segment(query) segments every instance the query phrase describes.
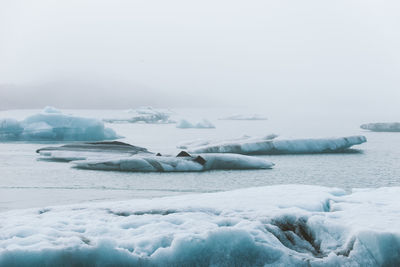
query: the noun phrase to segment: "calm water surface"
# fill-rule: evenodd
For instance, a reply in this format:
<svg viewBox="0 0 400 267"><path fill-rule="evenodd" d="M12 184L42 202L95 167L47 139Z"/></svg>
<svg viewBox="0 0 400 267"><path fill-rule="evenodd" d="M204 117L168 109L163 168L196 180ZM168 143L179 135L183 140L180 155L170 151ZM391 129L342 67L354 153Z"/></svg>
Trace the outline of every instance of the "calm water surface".
<svg viewBox="0 0 400 267"><path fill-rule="evenodd" d="M316 116L305 118L299 114L277 118L272 117L267 121L224 121L217 118L233 113L226 110L191 110L177 110L175 116L194 119L207 118L216 125L217 129L176 129L174 124L164 125L134 124L106 124L125 137L122 141L145 147L154 152L177 154L176 145L183 141L198 139L219 139L239 137L246 134L260 137L274 132L285 137L323 137L357 135L361 134L367 136L368 142L357 147L359 153L339 154L295 155L263 156L277 165L271 170L223 171L213 171L201 173L129 173L82 170L75 169L66 163L38 161L35 150L50 143L26 143L22 142L0 143L0 211L11 209L74 203L85 201L103 201L136 198L147 198L199 192L211 192L258 186L281 184L309 184L343 188L347 190L358 187L400 186L400 133L379 133L367 132L358 128L361 123L368 122L365 118L343 118ZM67 110L68 113L99 118L116 116L124 111ZM21 119L38 111L26 110L0 111L0 118L11 117Z"/></svg>

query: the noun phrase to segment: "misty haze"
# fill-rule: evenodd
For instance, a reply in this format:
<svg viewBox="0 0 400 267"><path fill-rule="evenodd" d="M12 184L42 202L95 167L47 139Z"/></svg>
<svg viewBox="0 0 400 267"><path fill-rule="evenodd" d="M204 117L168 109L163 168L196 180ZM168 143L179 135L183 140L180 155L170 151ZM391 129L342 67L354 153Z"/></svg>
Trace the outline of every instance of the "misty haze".
<svg viewBox="0 0 400 267"><path fill-rule="evenodd" d="M400 266L400 104L400 2L392 0L342 0L332 1L310 0L222 1L142 0L69 0L49 1L5 0L0 3L0 266Z"/></svg>

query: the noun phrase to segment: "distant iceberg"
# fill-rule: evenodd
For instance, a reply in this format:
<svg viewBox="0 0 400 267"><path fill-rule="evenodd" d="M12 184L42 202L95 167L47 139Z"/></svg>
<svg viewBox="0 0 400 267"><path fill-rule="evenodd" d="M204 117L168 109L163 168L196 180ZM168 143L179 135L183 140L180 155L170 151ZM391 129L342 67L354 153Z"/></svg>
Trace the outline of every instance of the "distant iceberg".
<svg viewBox="0 0 400 267"><path fill-rule="evenodd" d="M187 120L183 119L177 123L176 128L186 129L190 128L207 129L211 128L215 128L215 126L209 121L205 119L202 120L196 123L192 123Z"/></svg>
<svg viewBox="0 0 400 267"><path fill-rule="evenodd" d="M376 132L400 132L400 123L398 122L394 122L392 123L374 123L362 124L360 127L360 128Z"/></svg>
<svg viewBox="0 0 400 267"><path fill-rule="evenodd" d="M171 113L170 111L160 109L156 109L151 107L140 107L142 108L128 110L126 115L115 118L106 118L102 120L109 123L138 123L157 124L161 124L176 123L175 121L170 119Z"/></svg>
<svg viewBox="0 0 400 267"><path fill-rule="evenodd" d="M304 139L269 139L261 138L263 139L248 138L243 140L209 143L205 145L195 146L186 146L190 153L231 153L255 155L287 154L299 154L322 153L329 153L342 152L353 146L366 142L366 138L363 136L348 136L350 137L328 138Z"/></svg>
<svg viewBox="0 0 400 267"><path fill-rule="evenodd" d="M258 114L236 114L229 116L220 118L220 120L265 120L269 119L265 116Z"/></svg>
<svg viewBox="0 0 400 267"><path fill-rule="evenodd" d="M142 172L192 172L213 170L258 169L267 169L271 168L275 165L265 159L254 157L232 154L201 154L191 155L183 151L176 156L156 154L150 152L145 148L134 146L120 142L98 142L96 143L84 143L72 144L56 147L47 147L36 150L40 155L41 160L51 161L72 162L78 168L82 169L105 170L119 171Z"/></svg>
<svg viewBox="0 0 400 267"><path fill-rule="evenodd" d="M170 266L400 266L400 207L399 203L400 187L355 190L350 195L340 189L302 185L280 185L274 186L243 189L227 192L185 195L180 196L101 203L83 203L66 206L55 206L24 210L14 210L0 213L0 266Z"/></svg>
<svg viewBox="0 0 400 267"><path fill-rule="evenodd" d="M46 107L41 113L27 117L24 121L17 121L13 119L0 119L0 141L83 141L110 140L120 138L111 128L105 128L103 123L99 120L90 118L85 118L64 114L60 111L51 107Z"/></svg>

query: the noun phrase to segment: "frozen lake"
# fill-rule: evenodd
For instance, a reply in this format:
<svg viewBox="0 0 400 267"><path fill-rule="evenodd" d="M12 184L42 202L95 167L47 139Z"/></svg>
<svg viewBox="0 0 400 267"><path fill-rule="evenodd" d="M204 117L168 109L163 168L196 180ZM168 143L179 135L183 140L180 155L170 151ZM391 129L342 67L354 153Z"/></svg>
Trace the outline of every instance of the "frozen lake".
<svg viewBox="0 0 400 267"><path fill-rule="evenodd" d="M222 139L239 137L245 134L253 136L263 136L274 133L287 138L328 137L358 135L364 135L369 139L367 143L355 147L360 153L333 154L261 156L276 164L272 170L212 171L200 173L131 173L82 170L71 168L71 164L54 162L38 161L35 150L50 144L60 145L65 143L47 143L7 142L0 143L0 211L13 209L85 202L119 200L134 198L149 198L199 192L212 192L243 188L281 184L304 184L343 188L347 190L359 187L371 187L400 186L400 169L398 165L400 158L400 133L372 133L359 128L360 124L374 121L365 117L314 114L305 116L301 114L280 115L268 114L269 120L249 121L230 121L217 119L239 112L232 110L176 109L173 117L195 120L207 119L215 125L217 129L177 129L174 124L106 124L119 134L125 136L121 141L148 148L150 151L175 154L180 151L176 147L180 142L197 139ZM83 116L107 118L124 114L123 110L65 110L66 113ZM0 111L0 118L10 117L20 119L39 111L37 110Z"/></svg>

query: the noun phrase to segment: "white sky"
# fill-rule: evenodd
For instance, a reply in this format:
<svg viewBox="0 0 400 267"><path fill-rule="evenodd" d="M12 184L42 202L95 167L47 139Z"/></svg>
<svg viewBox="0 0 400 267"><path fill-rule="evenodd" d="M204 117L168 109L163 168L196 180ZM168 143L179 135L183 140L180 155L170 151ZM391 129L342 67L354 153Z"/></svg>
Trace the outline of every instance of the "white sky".
<svg viewBox="0 0 400 267"><path fill-rule="evenodd" d="M85 107L127 108L142 105L169 106L252 106L277 110L284 109L333 110L337 109L382 112L400 112L400 0L256 0L252 1L216 0L189 1L185 0L48 0L0 0L0 108L41 107L45 105L53 105L64 108Z"/></svg>

